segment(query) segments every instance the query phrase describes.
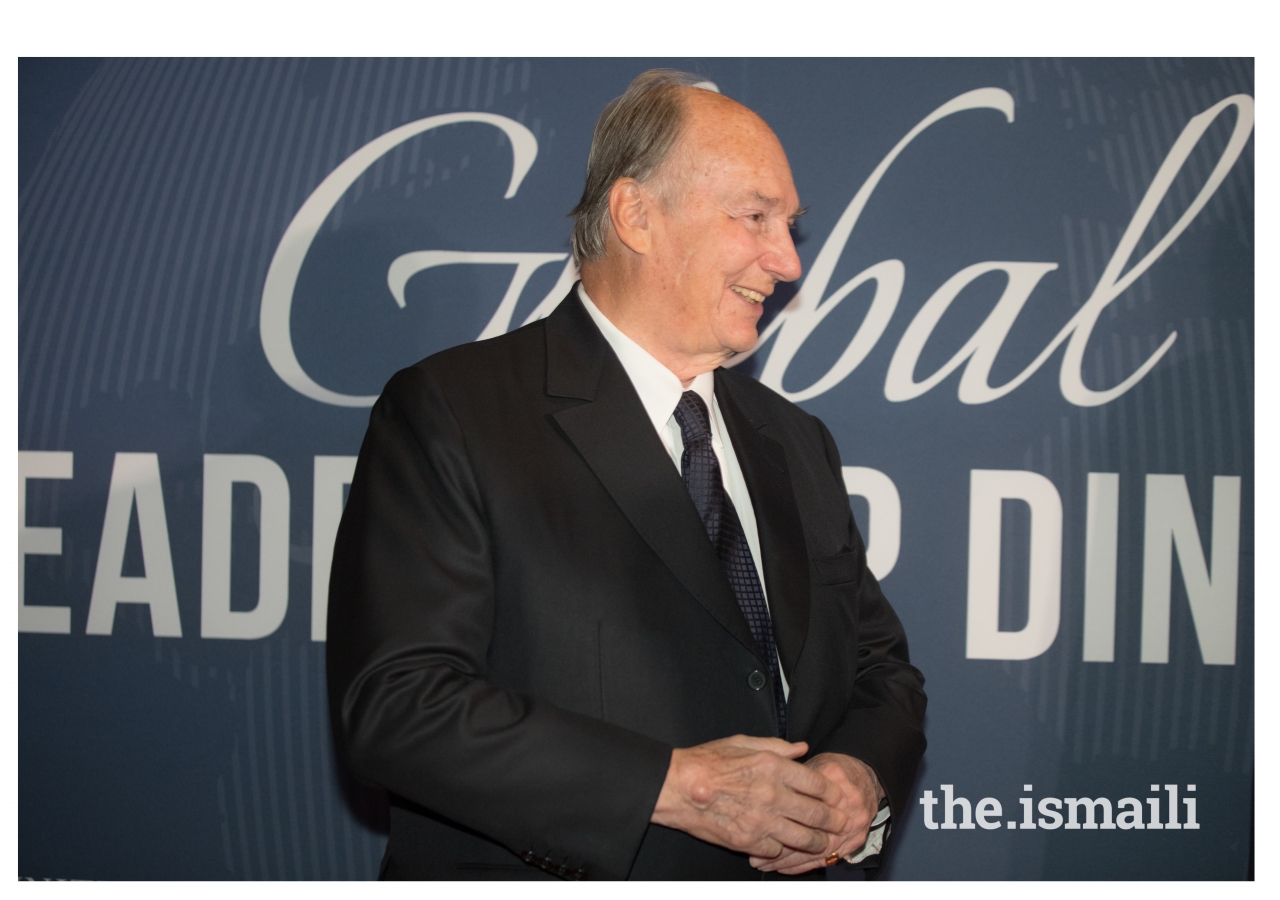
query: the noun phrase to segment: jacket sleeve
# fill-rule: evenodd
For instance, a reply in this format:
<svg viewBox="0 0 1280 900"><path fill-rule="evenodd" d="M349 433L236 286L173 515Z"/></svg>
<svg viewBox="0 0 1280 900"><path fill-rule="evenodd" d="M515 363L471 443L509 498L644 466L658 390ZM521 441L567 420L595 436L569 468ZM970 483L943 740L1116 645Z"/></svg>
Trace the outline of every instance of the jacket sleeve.
<svg viewBox="0 0 1280 900"><path fill-rule="evenodd" d="M859 574L853 598L857 605L858 637L856 672L852 697L839 724L813 747L813 752L839 752L858 758L873 768L887 795L893 820L900 823L910 810L910 794L918 765L926 746L923 724L926 706L923 674L911 664L905 632L898 617L883 594L876 579L867 566L865 545L850 512L847 521L846 546L856 549ZM838 486L844 484L838 449L828 430L819 422L827 458Z"/></svg>
<svg viewBox="0 0 1280 900"><path fill-rule="evenodd" d="M495 598L490 531L463 433L434 377L416 366L395 375L373 409L336 539L329 593L327 661L331 718L342 755L359 777L488 836L524 858L571 877L626 877L639 847L670 763L671 747L641 735L501 687L487 680L487 660Z"/></svg>

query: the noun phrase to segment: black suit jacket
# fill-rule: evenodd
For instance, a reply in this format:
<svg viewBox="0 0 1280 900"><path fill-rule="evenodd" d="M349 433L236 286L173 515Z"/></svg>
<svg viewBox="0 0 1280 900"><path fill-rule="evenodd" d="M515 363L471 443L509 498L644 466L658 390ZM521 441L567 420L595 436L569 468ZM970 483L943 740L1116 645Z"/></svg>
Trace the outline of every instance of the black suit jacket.
<svg viewBox="0 0 1280 900"><path fill-rule="evenodd" d="M394 375L373 409L336 541L330 591L327 652L331 711L340 748L357 775L392 794L391 829L382 877L760 877L743 856L649 822L673 749L736 734L776 735L772 689L750 687L752 672L768 673L683 483L619 361L573 292L549 317L507 335L446 350ZM922 675L910 664L903 629L866 565L864 546L850 513L836 446L822 423L748 377L722 368L715 375L716 394L754 505L780 661L790 685L789 738L865 760L881 778L896 817L906 814L909 786L924 748Z"/></svg>

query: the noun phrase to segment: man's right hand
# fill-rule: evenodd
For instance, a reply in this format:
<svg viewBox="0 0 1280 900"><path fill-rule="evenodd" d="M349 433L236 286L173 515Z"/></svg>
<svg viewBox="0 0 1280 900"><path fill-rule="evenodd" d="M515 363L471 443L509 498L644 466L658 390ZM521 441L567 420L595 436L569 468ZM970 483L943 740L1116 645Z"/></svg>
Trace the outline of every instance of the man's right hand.
<svg viewBox="0 0 1280 900"><path fill-rule="evenodd" d="M739 735L688 748L676 748L651 819L653 823L684 831L700 839L760 858L773 858L788 850L810 853L824 852L831 834L840 832L847 826L847 815L839 810L840 789L822 774L793 761L808 751L807 743Z"/></svg>

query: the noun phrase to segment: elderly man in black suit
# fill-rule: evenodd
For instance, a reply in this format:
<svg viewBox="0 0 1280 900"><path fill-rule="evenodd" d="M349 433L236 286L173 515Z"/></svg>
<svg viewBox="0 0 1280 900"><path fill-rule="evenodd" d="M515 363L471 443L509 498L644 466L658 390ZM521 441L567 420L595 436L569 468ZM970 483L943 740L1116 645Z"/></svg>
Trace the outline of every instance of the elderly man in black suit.
<svg viewBox="0 0 1280 900"><path fill-rule="evenodd" d="M658 70L641 75L598 120L572 240L582 279L550 316L504 336L443 351L394 375L373 410L335 546L330 595L328 659L331 714L343 753L357 774L392 795L390 837L381 873L384 878L734 878L812 874L837 861L874 859L894 817L906 814L911 781L924 748L922 676L910 663L902 627L866 565L864 545L851 516L835 443L822 423L723 362L754 344L764 297L802 272L789 232L801 211L785 154L760 117L684 74Z"/></svg>

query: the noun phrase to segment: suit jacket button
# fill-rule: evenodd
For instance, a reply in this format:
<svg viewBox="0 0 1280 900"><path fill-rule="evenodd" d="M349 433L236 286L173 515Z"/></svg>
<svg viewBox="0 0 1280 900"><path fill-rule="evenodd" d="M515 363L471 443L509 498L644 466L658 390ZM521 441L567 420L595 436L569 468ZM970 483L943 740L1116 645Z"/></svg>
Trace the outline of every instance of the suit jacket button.
<svg viewBox="0 0 1280 900"><path fill-rule="evenodd" d="M759 691L763 689L767 682L766 676L759 670L753 670L748 677L747 682L748 686L755 691Z"/></svg>

